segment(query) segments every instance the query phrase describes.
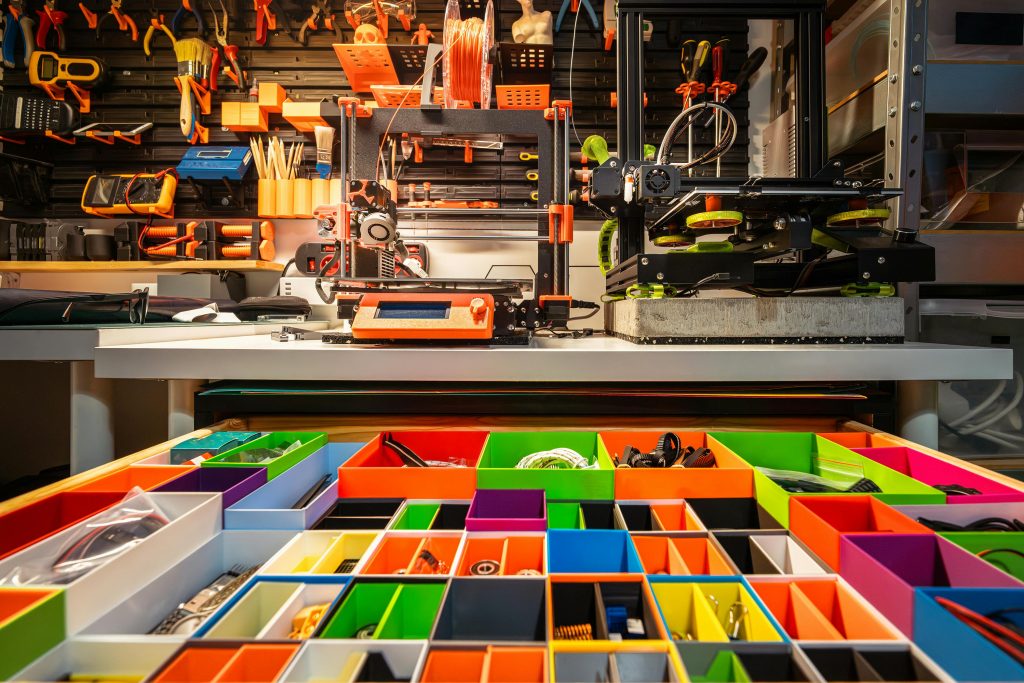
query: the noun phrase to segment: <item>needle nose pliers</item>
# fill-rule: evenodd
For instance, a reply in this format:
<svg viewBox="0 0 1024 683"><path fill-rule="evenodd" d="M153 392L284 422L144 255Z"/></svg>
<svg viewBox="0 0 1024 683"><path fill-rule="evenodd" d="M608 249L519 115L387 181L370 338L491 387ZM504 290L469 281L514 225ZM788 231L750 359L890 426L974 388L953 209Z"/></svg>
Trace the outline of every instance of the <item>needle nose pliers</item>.
<svg viewBox="0 0 1024 683"><path fill-rule="evenodd" d="M193 0L182 0L180 5L172 18L170 27L173 35L177 38L181 38L181 26L187 14L191 13L196 21L198 35L201 36L205 35L206 29L204 20L201 12L196 9L192 4Z"/></svg>
<svg viewBox="0 0 1024 683"><path fill-rule="evenodd" d="M67 13L56 9L56 0L44 0L43 10L36 10L39 20L35 38L36 47L40 50L47 50L48 37L52 27L57 37L57 50L63 52L66 47L66 36L63 28L63 24L67 18Z"/></svg>
<svg viewBox="0 0 1024 683"><path fill-rule="evenodd" d="M224 59L230 64L229 76L236 84L241 92L245 90L245 76L238 62L238 46L229 44L228 40L229 30L229 14L223 3L223 0L219 0L222 13L222 19L218 21L218 16L207 1L207 5L214 19L215 37L220 49L215 50L212 61L210 82L211 90L217 90L217 81L221 68L221 48L224 54Z"/></svg>

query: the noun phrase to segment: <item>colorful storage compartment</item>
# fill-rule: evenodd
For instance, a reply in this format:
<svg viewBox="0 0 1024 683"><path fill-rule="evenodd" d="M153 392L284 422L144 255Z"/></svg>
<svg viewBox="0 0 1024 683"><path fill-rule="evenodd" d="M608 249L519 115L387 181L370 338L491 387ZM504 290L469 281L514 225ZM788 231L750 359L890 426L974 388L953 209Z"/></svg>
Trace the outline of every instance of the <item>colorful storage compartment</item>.
<svg viewBox="0 0 1024 683"><path fill-rule="evenodd" d="M614 468L603 445L595 432L491 432L484 445L477 469L477 484L478 488L503 489L543 489L550 500L583 500L612 499L614 495ZM588 460L595 469L516 469L516 465L526 456L557 448L570 448Z"/></svg>

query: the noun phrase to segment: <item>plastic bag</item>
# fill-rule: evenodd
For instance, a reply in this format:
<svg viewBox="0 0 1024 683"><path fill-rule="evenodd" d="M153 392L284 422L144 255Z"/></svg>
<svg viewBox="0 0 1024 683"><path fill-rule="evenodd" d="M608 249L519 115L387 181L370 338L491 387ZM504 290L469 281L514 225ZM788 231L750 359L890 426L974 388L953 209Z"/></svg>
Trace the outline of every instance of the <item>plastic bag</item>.
<svg viewBox="0 0 1024 683"><path fill-rule="evenodd" d="M224 459L223 462L229 462L245 464L266 464L291 452L303 445L299 439L289 445L270 448L255 448L247 449Z"/></svg>
<svg viewBox="0 0 1024 683"><path fill-rule="evenodd" d="M61 585L70 583L112 560L136 545L168 523L167 517L149 494L136 487L129 492L122 501L77 527L77 532L64 543L57 554L49 559L39 558L28 564L17 566L0 579L0 586Z"/></svg>

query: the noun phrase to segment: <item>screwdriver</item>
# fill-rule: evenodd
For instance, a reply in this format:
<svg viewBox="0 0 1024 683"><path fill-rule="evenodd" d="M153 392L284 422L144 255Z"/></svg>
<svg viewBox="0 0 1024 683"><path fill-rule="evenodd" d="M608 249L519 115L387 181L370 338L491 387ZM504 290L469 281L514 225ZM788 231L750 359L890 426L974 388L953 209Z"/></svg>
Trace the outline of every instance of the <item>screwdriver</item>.
<svg viewBox="0 0 1024 683"><path fill-rule="evenodd" d="M722 38L716 44L712 50L712 63L713 81L712 86L714 102L719 103L722 101L721 92L722 81L725 65L725 58L726 50L730 41L726 38ZM714 116L716 145L721 136L721 110L715 109ZM716 159L716 177L721 177L721 154Z"/></svg>

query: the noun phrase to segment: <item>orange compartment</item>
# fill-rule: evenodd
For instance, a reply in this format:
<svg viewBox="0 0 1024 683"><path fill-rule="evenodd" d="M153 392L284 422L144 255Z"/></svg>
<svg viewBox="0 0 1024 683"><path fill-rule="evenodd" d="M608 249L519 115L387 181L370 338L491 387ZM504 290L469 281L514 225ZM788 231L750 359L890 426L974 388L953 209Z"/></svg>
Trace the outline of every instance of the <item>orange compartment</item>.
<svg viewBox="0 0 1024 683"><path fill-rule="evenodd" d="M672 468L668 470L657 468L616 468L615 473L615 499L620 500L639 500L720 497L750 497L754 495L752 468L730 450L711 439L703 432L675 431L684 449L689 446L710 448L716 459L716 468ZM621 457L626 446L631 445L645 452L653 450L664 431L613 431L599 434L607 449L610 458L614 461L616 456Z"/></svg>
<svg viewBox="0 0 1024 683"><path fill-rule="evenodd" d="M388 46L380 44L333 44L333 48L346 76L352 91L358 93L370 93L372 84L383 85L400 85Z"/></svg>
<svg viewBox="0 0 1024 683"><path fill-rule="evenodd" d="M547 673L547 651L543 648L524 648L489 646L489 655L483 680L487 683L542 683L548 680Z"/></svg>
<svg viewBox="0 0 1024 683"><path fill-rule="evenodd" d="M371 90L376 103L381 108L419 108L421 104L422 87L418 86L402 86L370 85ZM432 97L432 102L438 104L443 103L443 89L435 86Z"/></svg>
<svg viewBox="0 0 1024 683"><path fill-rule="evenodd" d="M470 569L475 563L484 560L491 560L500 563L505 550L506 538L477 538L469 537L467 541L457 574L459 576L473 576Z"/></svg>
<svg viewBox="0 0 1024 683"><path fill-rule="evenodd" d="M223 683L272 683L276 681L298 649L299 645L277 644L249 644L241 646L234 657L213 681Z"/></svg>
<svg viewBox="0 0 1024 683"><path fill-rule="evenodd" d="M495 85L497 109L529 110L540 110L548 108L551 104L550 89L550 84L541 84L537 85Z"/></svg>
<svg viewBox="0 0 1024 683"><path fill-rule="evenodd" d="M432 682L441 683L477 683L483 680L484 667L487 656L486 650L458 650L436 649L429 652L420 679L424 683Z"/></svg>
<svg viewBox="0 0 1024 683"><path fill-rule="evenodd" d="M452 468L448 467L406 467L398 455L383 445L383 435L378 435L356 453L339 468L338 492L340 497L390 498L463 500L472 498L477 486L477 464L487 437L487 431L407 431L390 433L394 440L409 448L424 460L432 460L465 463L465 467Z"/></svg>
<svg viewBox="0 0 1024 683"><path fill-rule="evenodd" d="M694 514L684 503L651 504L652 511L663 531L695 531L704 529Z"/></svg>
<svg viewBox="0 0 1024 683"><path fill-rule="evenodd" d="M234 656L237 651L233 648L209 648L191 647L183 651L153 679L153 683L184 683L212 681Z"/></svg>
<svg viewBox="0 0 1024 683"><path fill-rule="evenodd" d="M905 446L906 444L885 435L866 432L852 431L850 432L845 432L823 433L818 435L828 440L850 449L857 448L888 447L897 446Z"/></svg>
<svg viewBox="0 0 1024 683"><path fill-rule="evenodd" d="M838 572L840 568L840 544L842 535L869 533L931 534L933 531L904 515L873 496L797 496L790 499L790 530L814 553L831 568Z"/></svg>
<svg viewBox="0 0 1024 683"><path fill-rule="evenodd" d="M516 576L519 571L529 569L544 573L544 536L510 536L506 548L502 575L509 576Z"/></svg>
<svg viewBox="0 0 1024 683"><path fill-rule="evenodd" d="M148 491L191 471L192 467L172 466L148 466L144 467L127 467L107 475L90 480L83 484L73 487L70 491L112 492L126 493L136 486Z"/></svg>
<svg viewBox="0 0 1024 683"><path fill-rule="evenodd" d="M736 571L715 547L707 537L672 537L648 535L634 535L632 539L646 574L701 575L735 575Z"/></svg>
<svg viewBox="0 0 1024 683"><path fill-rule="evenodd" d="M835 580L755 581L751 585L791 638L802 640L900 640L901 636L881 622L878 618L856 594Z"/></svg>
<svg viewBox="0 0 1024 683"><path fill-rule="evenodd" d="M451 567L460 543L460 537L444 536L405 536L387 535L361 573L387 575L399 573L408 574L420 574L424 573L415 570L413 566L421 549L427 549L435 558Z"/></svg>

